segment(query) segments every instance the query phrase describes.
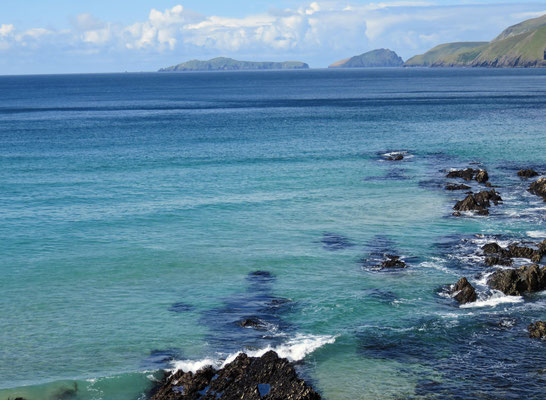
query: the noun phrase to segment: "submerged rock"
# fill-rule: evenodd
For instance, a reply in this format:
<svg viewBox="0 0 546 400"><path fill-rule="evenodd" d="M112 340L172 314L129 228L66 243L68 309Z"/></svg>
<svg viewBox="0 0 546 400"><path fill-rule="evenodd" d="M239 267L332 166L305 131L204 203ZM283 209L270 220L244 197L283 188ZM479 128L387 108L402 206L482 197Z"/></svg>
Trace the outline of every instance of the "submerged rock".
<svg viewBox="0 0 546 400"><path fill-rule="evenodd" d="M464 304L476 301L477 297L474 287L469 283L466 277L462 277L454 286L451 291L451 296L461 304Z"/></svg>
<svg viewBox="0 0 546 400"><path fill-rule="evenodd" d="M488 209L491 205L491 202L496 205L503 200L498 193L493 189L487 191L485 190L475 194L472 193L468 194L466 198L456 203L453 209L457 211L474 211L480 215L488 215L489 213Z"/></svg>
<svg viewBox="0 0 546 400"><path fill-rule="evenodd" d="M539 175L537 172L532 169L521 169L523 170L519 170L518 173L517 173L520 178L530 178L535 177Z"/></svg>
<svg viewBox="0 0 546 400"><path fill-rule="evenodd" d="M471 187L463 184L447 184L445 187L446 190L451 191L462 190L466 190L471 189Z"/></svg>
<svg viewBox="0 0 546 400"><path fill-rule="evenodd" d="M398 153L398 154L393 155L386 158L387 160L392 161L399 161L404 159L404 156L402 154Z"/></svg>
<svg viewBox="0 0 546 400"><path fill-rule="evenodd" d="M529 336L532 338L538 338L536 339L546 338L546 322L544 321L538 321L534 323L532 323L528 326Z"/></svg>
<svg viewBox="0 0 546 400"><path fill-rule="evenodd" d="M294 368L288 360L281 358L272 350L260 357L250 357L243 353L239 354L235 360L218 371L209 366L195 373L180 370L169 376L165 377L160 387L151 400L241 400L259 400L263 398L270 400L320 400L321 396L302 380L298 377Z"/></svg>
<svg viewBox="0 0 546 400"><path fill-rule="evenodd" d="M237 322L238 325L244 328L252 328L258 330L266 330L266 325L263 321L258 318L250 317L251 318L246 318L241 320Z"/></svg>
<svg viewBox="0 0 546 400"><path fill-rule="evenodd" d="M488 285L492 288L500 291L507 295L521 295L526 292L534 292L546 289L546 267L541 267L537 265L528 265L516 269L500 270L492 274L488 281Z"/></svg>
<svg viewBox="0 0 546 400"><path fill-rule="evenodd" d="M538 196L541 196L544 200L546 203L546 178L539 178L538 180L532 183L531 184L528 190L532 193Z"/></svg>

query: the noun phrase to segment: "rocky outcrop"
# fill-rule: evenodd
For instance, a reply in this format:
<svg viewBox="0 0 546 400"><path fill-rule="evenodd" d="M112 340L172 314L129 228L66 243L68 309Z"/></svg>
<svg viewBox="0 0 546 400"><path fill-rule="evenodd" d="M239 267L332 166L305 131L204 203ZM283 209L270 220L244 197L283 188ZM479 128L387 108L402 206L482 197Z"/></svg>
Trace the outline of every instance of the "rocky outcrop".
<svg viewBox="0 0 546 400"><path fill-rule="evenodd" d="M451 191L463 190L467 190L471 189L471 187L463 184L447 184L445 188L446 190Z"/></svg>
<svg viewBox="0 0 546 400"><path fill-rule="evenodd" d="M521 169L523 170L519 170L518 173L517 173L520 178L530 178L538 176L539 174L535 171L531 169Z"/></svg>
<svg viewBox="0 0 546 400"><path fill-rule="evenodd" d="M467 168L463 170L454 170L449 172L446 176L448 178L459 178L463 179L467 181L471 181L473 179L480 183L484 183L488 181L489 177L487 171L478 169Z"/></svg>
<svg viewBox="0 0 546 400"><path fill-rule="evenodd" d="M381 269L403 268L407 268L407 264L402 260L401 260L399 256L391 255L386 254L385 257L386 259L376 266L376 268Z"/></svg>
<svg viewBox="0 0 546 400"><path fill-rule="evenodd" d="M546 253L546 239L544 241L536 245L536 248L533 248L516 244L515 243L508 246L508 248L503 248L496 243L488 243L482 247L484 255L487 255L486 260L486 265L511 265L511 258L526 258L535 263L539 263ZM494 263L493 261L498 261Z"/></svg>
<svg viewBox="0 0 546 400"><path fill-rule="evenodd" d="M464 199L456 203L453 209L459 212L462 211L473 211L480 215L488 215L489 213L488 209L491 205L491 202L496 205L503 200L494 189L492 189L488 191L482 191L476 194L471 193ZM454 215L459 216L461 213L454 213Z"/></svg>
<svg viewBox="0 0 546 400"><path fill-rule="evenodd" d="M540 339L546 338L546 321L538 321L534 323L531 323L528 327L529 335L531 338L535 338Z"/></svg>
<svg viewBox="0 0 546 400"><path fill-rule="evenodd" d="M532 183L531 184L528 190L532 193L538 196L541 196L544 200L546 203L546 178L539 178L538 180Z"/></svg>
<svg viewBox="0 0 546 400"><path fill-rule="evenodd" d="M464 304L476 301L477 297L476 292L474 288L468 281L466 277L462 277L453 287L451 291L451 296L461 304Z"/></svg>
<svg viewBox="0 0 546 400"><path fill-rule="evenodd" d="M540 291L546 289L546 267L541 267L537 265L528 265L516 269L500 270L495 272L488 280L488 285L492 288L500 291L507 295L522 295L523 293Z"/></svg>
<svg viewBox="0 0 546 400"><path fill-rule="evenodd" d="M153 396L151 400L238 400L242 399L249 400L318 400L322 397L298 377L294 368L288 360L281 358L272 350L260 357L250 357L243 353L239 354L235 360L219 370L207 367L195 373L180 370L171 375L164 378L159 388Z"/></svg>

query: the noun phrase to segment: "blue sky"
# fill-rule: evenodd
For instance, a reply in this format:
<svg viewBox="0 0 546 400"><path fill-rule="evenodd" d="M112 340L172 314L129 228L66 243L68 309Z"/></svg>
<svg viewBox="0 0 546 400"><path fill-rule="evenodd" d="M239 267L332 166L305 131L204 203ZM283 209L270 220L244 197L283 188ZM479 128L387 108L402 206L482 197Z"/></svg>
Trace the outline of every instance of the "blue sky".
<svg viewBox="0 0 546 400"><path fill-rule="evenodd" d="M139 71L149 71L194 58L206 59L220 55L249 60L302 60L314 67L323 67L337 60L377 48L390 48L406 59L441 43L455 41L490 40L508 25L546 13L546 2L475 0L378 0L374 1L356 0L337 1L245 0L134 0L130 1L108 0L16 0L2 3L0 17L0 74Z"/></svg>

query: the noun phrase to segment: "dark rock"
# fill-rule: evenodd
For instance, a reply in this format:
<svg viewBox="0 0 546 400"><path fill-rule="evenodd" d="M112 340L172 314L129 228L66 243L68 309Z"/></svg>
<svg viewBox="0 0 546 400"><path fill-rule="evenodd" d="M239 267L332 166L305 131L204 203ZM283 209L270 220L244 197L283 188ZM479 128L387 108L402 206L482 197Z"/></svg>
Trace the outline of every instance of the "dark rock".
<svg viewBox="0 0 546 400"><path fill-rule="evenodd" d="M485 186L490 188L494 186L489 182L487 182L486 181Z"/></svg>
<svg viewBox="0 0 546 400"><path fill-rule="evenodd" d="M488 243L481 247L484 253L485 254L496 254L500 253L504 250L501 246L494 242L490 243Z"/></svg>
<svg viewBox="0 0 546 400"><path fill-rule="evenodd" d="M461 304L465 304L467 303L476 301L477 297L474 287L469 283L466 277L462 277L454 286L451 291L452 296Z"/></svg>
<svg viewBox="0 0 546 400"><path fill-rule="evenodd" d="M479 172L479 170L475 170L471 168L466 168L468 169L451 171L445 176L448 178L461 178L467 181L468 181L472 180L475 174Z"/></svg>
<svg viewBox="0 0 546 400"><path fill-rule="evenodd" d="M523 169L518 171L518 176L522 178L530 178L538 176L539 174L535 171L531 169Z"/></svg>
<svg viewBox="0 0 546 400"><path fill-rule="evenodd" d="M487 256L485 260L485 264L489 266L500 265L507 266L511 266L513 263L511 259L509 258L500 257L496 256Z"/></svg>
<svg viewBox="0 0 546 400"><path fill-rule="evenodd" d="M536 339L546 338L546 322L544 321L538 321L534 323L532 323L528 326L529 336L532 338L538 338Z"/></svg>
<svg viewBox="0 0 546 400"><path fill-rule="evenodd" d="M445 189L451 191L462 190L466 190L471 189L471 187L463 184L447 184L445 187Z"/></svg>
<svg viewBox="0 0 546 400"><path fill-rule="evenodd" d="M322 397L297 376L295 369L288 360L281 358L272 350L260 357L249 357L242 352L234 361L219 370L208 367L195 373L180 370L169 376L165 377L159 389L153 396L151 400L241 400L259 400L263 398L269 400L318 400Z"/></svg>
<svg viewBox="0 0 546 400"><path fill-rule="evenodd" d="M387 158L387 160L392 161L399 161L404 159L403 155L401 154L397 154L393 156Z"/></svg>
<svg viewBox="0 0 546 400"><path fill-rule="evenodd" d="M266 326L264 322L258 318L250 317L251 318L247 318L240 320L237 324L240 326L244 328L253 328L259 330L265 330Z"/></svg>
<svg viewBox="0 0 546 400"><path fill-rule="evenodd" d="M540 267L537 265L528 265L516 269L500 270L495 272L488 280L488 284L491 288L502 291L505 295L520 295L526 292L534 292L546 289L546 267Z"/></svg>
<svg viewBox="0 0 546 400"><path fill-rule="evenodd" d="M385 260L381 262L382 263L376 267L382 269L387 268L406 268L407 264L402 260L401 260L399 256L389 255L385 255L386 259Z"/></svg>
<svg viewBox="0 0 546 400"><path fill-rule="evenodd" d="M503 200L494 189L492 189L488 191L482 191L478 193L474 194L472 193L468 194L466 198L456 203L453 209L457 211L474 211L480 215L489 215L488 208L492 202L496 205Z"/></svg>
<svg viewBox="0 0 546 400"><path fill-rule="evenodd" d="M475 180L480 183L484 183L488 181L490 179L486 170L480 170L476 173Z"/></svg>
<svg viewBox="0 0 546 400"><path fill-rule="evenodd" d="M538 196L541 196L544 200L546 203L546 178L539 178L538 180L532 183L531 184L528 190L532 193Z"/></svg>

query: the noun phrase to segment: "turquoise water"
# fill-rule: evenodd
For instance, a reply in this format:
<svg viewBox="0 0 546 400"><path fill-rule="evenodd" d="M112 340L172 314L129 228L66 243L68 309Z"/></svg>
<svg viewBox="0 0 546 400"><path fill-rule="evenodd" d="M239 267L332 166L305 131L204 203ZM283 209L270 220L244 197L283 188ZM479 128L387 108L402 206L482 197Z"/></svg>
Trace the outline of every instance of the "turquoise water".
<svg viewBox="0 0 546 400"><path fill-rule="evenodd" d="M526 327L532 321L546 318L544 292L509 302L497 301L479 283L487 269L477 256L478 246L497 234L501 240L541 240L546 238L545 203L525 190L528 185L516 176L517 169L531 166L546 173L546 70L465 70L379 69L167 74L130 74L0 77L0 363L0 399L144 399L158 370L176 365L187 367L204 358L218 364L239 350L254 352L270 347L300 362L298 369L327 399L542 399L545 382L546 353L544 343L527 338ZM486 217L451 218L451 207L463 194L443 191L445 168L466 167L474 161L486 169L505 202ZM464 275L478 285L482 307L459 308L441 289ZM366 266L376 253L401 254L411 267L397 272L376 271ZM254 315L266 323L266 330L241 329L236 322ZM382 155L391 151L407 151L404 161L388 162Z"/></svg>

